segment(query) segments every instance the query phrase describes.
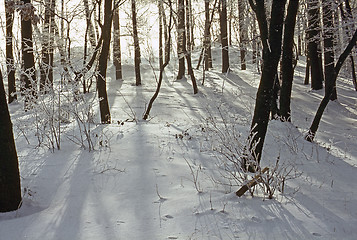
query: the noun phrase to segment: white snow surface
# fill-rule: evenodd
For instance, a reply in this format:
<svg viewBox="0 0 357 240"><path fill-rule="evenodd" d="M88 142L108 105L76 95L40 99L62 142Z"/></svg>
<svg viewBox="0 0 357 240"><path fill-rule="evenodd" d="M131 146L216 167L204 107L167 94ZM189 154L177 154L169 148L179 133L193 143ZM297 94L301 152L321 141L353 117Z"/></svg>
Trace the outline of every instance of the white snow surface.
<svg viewBox="0 0 357 240"><path fill-rule="evenodd" d="M61 149L51 152L45 147L36 147L36 136L28 135L29 144L20 130L25 114L20 103L11 104L10 108L18 152L23 194L23 203L21 208L14 212L0 214L0 240L40 239L63 240L77 239L87 240L122 239L126 240L197 239L357 239L357 95L350 80L341 78L338 82L338 101L330 102L324 114L314 144L303 140L325 91L310 91L309 86L303 85L304 71L304 61L299 62L295 73L292 102L292 123L285 123L275 120L270 121L261 164L263 166L280 156L281 161L292 161L302 176L286 181L285 194L277 193L271 201L259 193L253 197L247 193L239 199L235 194L240 186L228 186L217 183L219 178L216 154L210 150L202 129L208 116L219 116L217 109L219 107L227 119L235 119L235 123L242 133L242 143L246 139L254 108L256 92L260 78L253 64L248 64L248 70L242 72L238 63L238 50L231 48L231 73L220 74L220 50L215 48L214 70L206 72L205 86L199 85L199 93L194 96L190 78L176 81L177 59L173 60L166 70L160 94L154 104L148 121L140 120L156 86L155 78L147 60L142 63L142 86L136 87L133 65L129 63L123 66L124 81L117 81L113 78L115 69L110 65L107 81L109 100L113 123L108 125L99 124L98 100L93 106L96 114L92 132L106 140L106 145L96 141L95 150L90 152L75 144L63 135ZM189 164L193 170L200 193L196 190ZM202 70L195 70L198 82L202 81ZM126 121L123 126L117 123L136 118L137 122ZM195 65L198 57L195 53L193 61ZM73 130L68 126L68 135Z"/></svg>

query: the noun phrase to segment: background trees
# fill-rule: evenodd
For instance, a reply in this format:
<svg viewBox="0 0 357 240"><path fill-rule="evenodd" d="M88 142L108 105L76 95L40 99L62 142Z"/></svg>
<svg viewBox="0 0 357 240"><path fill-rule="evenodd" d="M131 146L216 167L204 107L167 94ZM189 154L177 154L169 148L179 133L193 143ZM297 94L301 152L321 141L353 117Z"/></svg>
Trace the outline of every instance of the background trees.
<svg viewBox="0 0 357 240"><path fill-rule="evenodd" d="M169 78L164 69L169 69L177 73L176 79L184 79L185 74L190 75L193 94L199 93L196 80L204 80L205 76L217 76L223 79L222 86L229 75L230 66L238 72L234 59L240 59L240 69L251 71L261 74L248 141L246 160L251 157L258 166L263 153L263 147L271 112L271 105L279 100L275 110L283 121L292 121L291 95L294 78L294 69L300 56L299 64L307 64L307 80L311 72L311 89L317 91L325 87L325 97L311 127L308 140L312 141L325 108L329 102L326 98L336 99L337 76L340 72L353 77L354 89L357 89L354 64L355 53L351 51L353 44L355 25L353 13L356 7L356 1L291 0L287 1L269 0L210 0L199 0L158 1L154 3L140 0L122 1L72 1L68 2L55 0L37 1L11 1L5 0L6 55L5 53L8 100L12 102L18 97L28 111L46 98L51 98L51 110L58 109L51 119L59 129L63 121L63 106L82 104L87 107L88 122L94 121L89 109L95 104L89 104L86 99L93 93L97 93L101 124L112 123L107 90L111 78L126 80L124 69L130 76L129 66L134 66L136 87L141 85L141 80L148 77L140 72L143 63L150 66L155 74L159 71L155 93L143 118L148 119L153 102L158 96L163 81ZM350 61L346 69L341 67L348 54ZM198 68L203 59L204 67L202 71ZM197 63L197 69L193 69L191 65ZM346 45L348 51L341 53ZM172 44L177 44L177 48L172 48ZM338 49L337 45L343 45L342 49ZM90 138L89 129L86 138ZM280 96L278 87L281 83ZM212 75L206 73L211 70Z"/></svg>

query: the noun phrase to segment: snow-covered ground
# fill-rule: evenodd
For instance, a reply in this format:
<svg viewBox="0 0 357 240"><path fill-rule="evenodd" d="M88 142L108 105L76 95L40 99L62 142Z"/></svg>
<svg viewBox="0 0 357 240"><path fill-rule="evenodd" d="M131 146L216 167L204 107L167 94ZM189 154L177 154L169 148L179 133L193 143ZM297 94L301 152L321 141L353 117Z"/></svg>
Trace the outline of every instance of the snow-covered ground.
<svg viewBox="0 0 357 240"><path fill-rule="evenodd" d="M141 121L146 106L155 89L156 85L152 70L145 60L142 66L142 87L134 86L134 70L132 64L124 65L124 81L117 81L109 77L107 81L109 100L113 123L108 125L95 124L91 131L96 150L90 152L70 141L72 123L64 123L68 128L62 138L62 149L53 153L45 147L37 148L37 137L26 132L25 116L20 103L10 104L19 159L23 192L23 206L17 211L0 215L0 240L41 239L65 240L72 239L145 239L149 240L164 239L357 239L357 96L350 81L342 79L338 82L339 101L330 103L324 115L314 144L303 140L324 91L311 92L308 86L303 85L304 62L300 61L296 69L292 102L292 124L275 121L270 122L261 165L265 166L279 155L282 162L292 162L301 176L286 182L284 195L277 193L273 200L265 199L261 193L252 198L248 193L239 199L235 194L239 187L219 184L220 177L217 173L217 155L209 149L203 128L208 116L218 116L217 107L221 110L224 119L235 122L242 133L242 143L249 129L259 75L251 64L246 72L239 70L237 50L231 49L231 72L227 75L220 73L220 52L215 48L214 70L206 73L205 86L199 85L199 93L194 96L190 78L177 81L175 77L177 62L175 58L166 70L161 92L153 107L149 121ZM98 102L94 102L95 122L99 122ZM202 71L195 71L198 81L202 81ZM114 70L110 67L110 77L114 76ZM223 121L217 117L216 122Z"/></svg>

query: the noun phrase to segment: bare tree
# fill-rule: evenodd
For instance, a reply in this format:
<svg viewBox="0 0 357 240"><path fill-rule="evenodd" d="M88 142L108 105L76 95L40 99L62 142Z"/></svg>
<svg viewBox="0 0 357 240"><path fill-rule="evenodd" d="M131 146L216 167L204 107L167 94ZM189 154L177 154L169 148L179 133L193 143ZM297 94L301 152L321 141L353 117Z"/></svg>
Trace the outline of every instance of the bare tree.
<svg viewBox="0 0 357 240"><path fill-rule="evenodd" d="M142 85L141 84L141 76L140 69L141 57L139 40L137 26L136 0L132 0L132 18L133 30L133 34L135 53L134 59L135 65L135 70L136 82L136 86Z"/></svg>
<svg viewBox="0 0 357 240"><path fill-rule="evenodd" d="M114 29L113 42L113 60L116 72L116 80L118 80L122 79L122 73L121 54L120 34L120 30L119 11L119 7L116 7L114 10L114 14L113 25Z"/></svg>
<svg viewBox="0 0 357 240"><path fill-rule="evenodd" d="M255 171L256 166L253 165L260 163L261 156L268 125L274 83L277 72L277 68L281 53L282 39L282 34L286 0L273 0L272 2L270 23L268 28L268 19L266 15L266 8L264 0L256 0L254 4L253 0L252 0L248 0L257 17L259 26L261 39L263 46L263 67L259 86L257 94L253 118L251 126L251 130L248 139L249 144L248 148L247 159L244 163L244 167L251 171ZM247 161L248 159L253 161L253 163Z"/></svg>
<svg viewBox="0 0 357 240"><path fill-rule="evenodd" d="M10 103L17 99L16 92L15 73L15 69L13 51L13 24L15 5L14 1L5 0L5 4L6 24L6 65L7 69L8 89L8 95L9 95L8 99L9 103Z"/></svg>
<svg viewBox="0 0 357 240"><path fill-rule="evenodd" d="M323 113L331 99L331 95L333 94L333 88L329 88L329 90L325 95L320 104L314 118L307 135L305 138L307 141L311 142L313 141L320 123ZM357 28L352 38L349 43L346 47L345 49L339 57L336 64L334 66L333 79L333 83L335 83L337 79L339 73L344 62L355 46L357 41Z"/></svg>
<svg viewBox="0 0 357 240"><path fill-rule="evenodd" d="M291 121L291 112L290 108L292 85L293 81L294 69L293 49L294 37L294 32L298 7L299 0L290 0L289 2L286 19L285 20L284 31L283 50L281 66L282 72L282 82L280 98L280 116L283 121Z"/></svg>
<svg viewBox="0 0 357 240"><path fill-rule="evenodd" d="M221 39L222 51L222 73L227 73L229 69L229 56L228 45L227 26L227 1L225 0L219 0L221 1L220 18Z"/></svg>
<svg viewBox="0 0 357 240"><path fill-rule="evenodd" d="M0 70L0 142L1 140L0 149L0 212L6 212L13 211L19 208L22 200L21 193L20 178L18 164L18 160L15 143L14 141L12 125L8 108L3 81L2 74Z"/></svg>
<svg viewBox="0 0 357 240"><path fill-rule="evenodd" d="M104 124L109 124L111 121L109 106L106 88L106 79L107 63L109 54L109 50L111 37L111 30L113 14L112 5L113 0L104 0L104 23L102 27L102 33L103 41L101 51L99 57L98 67L97 86L100 108L101 122Z"/></svg>

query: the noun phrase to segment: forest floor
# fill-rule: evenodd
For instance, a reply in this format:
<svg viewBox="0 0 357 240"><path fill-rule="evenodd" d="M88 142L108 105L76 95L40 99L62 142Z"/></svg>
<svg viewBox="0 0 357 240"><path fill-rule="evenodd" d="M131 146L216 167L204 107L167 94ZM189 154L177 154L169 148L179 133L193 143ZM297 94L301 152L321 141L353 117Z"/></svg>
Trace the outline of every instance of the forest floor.
<svg viewBox="0 0 357 240"><path fill-rule="evenodd" d="M220 74L220 53L215 49L214 70L206 72L205 85L199 84L199 93L194 96L190 78L176 81L177 60L173 60L166 70L160 94L154 104L148 121L141 120L146 106L155 90L156 84L152 69L146 60L142 65L142 86L136 87L132 62L123 66L124 81L117 81L109 77L107 81L109 102L113 123L108 125L99 124L98 102L93 94L94 123L90 132L95 148L92 152L75 143L76 122L63 123L61 150L50 151L46 146L38 147L37 137L29 127L35 118L24 113L22 104L16 103L10 105L19 159L23 196L23 206L17 211L0 215L0 240L41 239L61 240L78 239L144 239L148 240L171 239L357 239L357 94L349 80L340 78L338 82L338 101L330 102L324 115L314 143L303 140L325 91L312 91L304 84L304 60L299 61L295 74L292 101L292 124L275 120L270 122L261 163L262 166L272 165L278 157L281 162L293 167L295 175L285 181L284 193L276 192L273 199L268 199L258 187L253 198L248 192L239 199L235 194L239 187L234 181L227 181L225 172L220 171L222 158L208 126L213 122L222 127L226 123L234 128L222 131L237 131L237 146L244 144L250 125L260 76L254 65L248 63L248 70L242 72L238 64L237 49L231 49L231 73ZM202 70L195 70L197 81L202 82ZM114 76L114 69L110 67L110 76ZM192 62L197 63L197 55Z"/></svg>

